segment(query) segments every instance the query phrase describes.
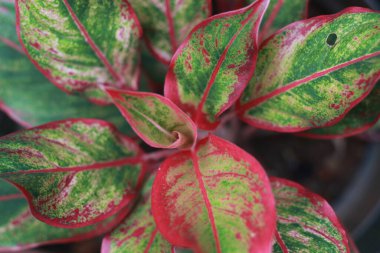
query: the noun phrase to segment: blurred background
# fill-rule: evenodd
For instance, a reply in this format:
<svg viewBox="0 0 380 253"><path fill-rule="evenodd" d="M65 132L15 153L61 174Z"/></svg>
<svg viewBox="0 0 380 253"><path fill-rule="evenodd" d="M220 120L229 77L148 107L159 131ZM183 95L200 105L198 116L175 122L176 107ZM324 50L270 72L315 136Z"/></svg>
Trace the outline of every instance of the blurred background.
<svg viewBox="0 0 380 253"><path fill-rule="evenodd" d="M287 178L296 181L327 199L331 203L344 225L351 233L361 252L368 253L380 252L380 131L375 129L365 134L345 139L333 140L315 140L284 134L271 133L252 129L240 122L234 122L244 129L238 135L230 138L237 140L237 144L255 156L267 170L270 175ZM324 14L332 14L350 6L360 6L380 10L380 0L310 0L309 17ZM24 252L71 252L86 253L99 252L101 240L96 239L74 244L48 246L35 250L29 250ZM8 134L21 128L4 113L0 111L0 136ZM233 9L234 1L226 0Z"/></svg>

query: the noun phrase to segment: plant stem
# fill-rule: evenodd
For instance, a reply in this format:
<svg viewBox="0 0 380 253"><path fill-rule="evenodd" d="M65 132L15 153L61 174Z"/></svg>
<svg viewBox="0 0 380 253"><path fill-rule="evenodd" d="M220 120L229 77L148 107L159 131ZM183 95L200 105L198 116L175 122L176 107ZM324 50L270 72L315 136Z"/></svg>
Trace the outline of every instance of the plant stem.
<svg viewBox="0 0 380 253"><path fill-rule="evenodd" d="M157 151L143 155L142 159L145 161L157 161L162 160L173 154L177 152L177 150L159 150L161 151Z"/></svg>

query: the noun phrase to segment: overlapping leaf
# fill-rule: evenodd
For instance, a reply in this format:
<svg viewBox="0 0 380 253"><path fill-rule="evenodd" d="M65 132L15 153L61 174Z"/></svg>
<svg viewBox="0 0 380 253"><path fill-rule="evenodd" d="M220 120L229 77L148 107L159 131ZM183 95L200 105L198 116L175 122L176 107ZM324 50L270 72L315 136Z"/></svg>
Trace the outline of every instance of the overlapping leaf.
<svg viewBox="0 0 380 253"><path fill-rule="evenodd" d="M271 0L267 10L264 16L260 32L260 42L267 38L278 30L296 21L306 18L309 0ZM255 2L253 0L245 0L249 3Z"/></svg>
<svg viewBox="0 0 380 253"><path fill-rule="evenodd" d="M291 24L278 32L264 43L260 51L255 75L241 98L238 112L242 119L255 127L284 132L296 132L317 127L330 126L340 121L344 116L350 110L369 94L380 75L380 31L379 26L380 14L370 10L361 8L351 8L334 15L326 16L321 16Z"/></svg>
<svg viewBox="0 0 380 253"><path fill-rule="evenodd" d="M163 63L168 64L176 50L194 26L206 18L211 15L211 0L147 0L143 1L139 0L130 0L131 3L136 13L143 28L146 42L148 47L155 57Z"/></svg>
<svg viewBox="0 0 380 253"><path fill-rule="evenodd" d="M159 232L157 228L151 212L151 189L154 177L151 177L144 187L142 194L143 194L143 198L130 216L126 218L124 222L119 225L114 231L103 239L102 248L102 253L134 253L139 252L150 253L170 253L174 247L165 240Z"/></svg>
<svg viewBox="0 0 380 253"><path fill-rule="evenodd" d="M131 7L126 0L106 1L92 1L56 0L52 1L36 0L16 0L17 22L21 40L30 57L44 75L58 87L69 92L77 91L82 92L93 101L99 103L106 103L108 99L105 93L100 89L104 86L109 86L119 88L129 88L136 89L139 70L138 64L139 60L138 44L141 32L139 23Z"/></svg>
<svg viewBox="0 0 380 253"><path fill-rule="evenodd" d="M0 42L0 108L6 112L15 120L20 124L26 127L39 125L53 121L60 120L67 118L79 118L84 117L105 119L112 122L120 129L131 134L133 133L114 106L102 107L91 104L83 98L67 95L53 85L40 73L35 68L23 51L17 40L15 18L14 3L9 1L3 2L0 1L0 31L1 29Z"/></svg>
<svg viewBox="0 0 380 253"><path fill-rule="evenodd" d="M300 134L301 136L305 136L315 138L320 138L327 139L347 137L361 133L369 129L375 125L378 121L380 116L380 82L378 82L375 87L371 92L360 104L355 107L338 123L330 127L324 128L316 128Z"/></svg>
<svg viewBox="0 0 380 253"><path fill-rule="evenodd" d="M18 187L27 198L32 212L35 217L51 225L62 227L79 227L96 223L113 215L133 201L144 173L144 168L139 148L130 140L116 131L111 125L103 121L82 119L80 120L69 120L51 123L0 138L0 177L9 181Z"/></svg>
<svg viewBox="0 0 380 253"><path fill-rule="evenodd" d="M235 11L214 16L197 25L178 50L174 56L169 68L165 83L165 95L178 105L182 109L190 114L195 122L200 128L208 130L214 129L218 124L218 116L231 106L242 93L253 73L257 56L257 32L269 0L259 0L246 8Z"/></svg>
<svg viewBox="0 0 380 253"><path fill-rule="evenodd" d="M47 244L72 242L95 237L112 229L124 217L127 210L120 212L114 216L107 219L100 223L83 228L73 229L67 229L52 227L34 218L29 210L27 202L19 191L8 183L0 179L0 252L19 251Z"/></svg>
<svg viewBox="0 0 380 253"><path fill-rule="evenodd" d="M277 212L277 223L276 242L273 249L273 253L296 252L315 253L336 252L338 253L349 252L348 240L347 235L338 220L333 210L325 200L319 196L308 191L298 184L285 180L272 177L271 182L273 193L275 195Z"/></svg>
<svg viewBox="0 0 380 253"><path fill-rule="evenodd" d="M196 127L190 118L168 99L159 95L152 93L127 91L107 90L107 91L114 101L116 105L135 131L145 142L154 147L161 148L186 148L191 147L197 137L197 131Z"/></svg>
<svg viewBox="0 0 380 253"><path fill-rule="evenodd" d="M264 171L258 162L248 154L234 145L215 136L211 136L200 141L194 151L183 151L167 159L158 170L152 192L152 210L158 229L167 240L174 245L193 249L196 252L205 252L209 253L216 252L270 252L272 247L272 240L275 228L275 212L274 201L271 191L269 182Z"/></svg>

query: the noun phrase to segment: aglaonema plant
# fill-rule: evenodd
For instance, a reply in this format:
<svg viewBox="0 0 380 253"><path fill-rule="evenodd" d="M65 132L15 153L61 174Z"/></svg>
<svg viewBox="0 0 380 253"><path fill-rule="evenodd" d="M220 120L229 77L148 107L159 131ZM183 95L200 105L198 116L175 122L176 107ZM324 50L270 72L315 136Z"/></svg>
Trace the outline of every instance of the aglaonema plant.
<svg viewBox="0 0 380 253"><path fill-rule="evenodd" d="M236 1L236 10L212 15L212 3L208 0L113 1L33 0L0 0L0 108L25 129L0 137L0 252L26 249L46 244L75 242L105 234L101 249L102 253L131 252L176 252L187 249L197 253L262 252L350 252L349 237L330 206L323 198L294 182L269 176L257 160L244 150L227 140L222 131L231 119L238 118L254 127L271 131L294 133L307 137L328 139L345 137L364 132L376 124L380 113L379 99L380 57L380 14L374 10L352 7L336 14L306 19L308 0L278 0ZM226 9L228 1L217 1L217 8ZM139 138L153 148L141 148ZM159 75L164 80L161 87L155 81ZM163 95L152 91L163 90ZM239 128L227 129L238 132Z"/></svg>

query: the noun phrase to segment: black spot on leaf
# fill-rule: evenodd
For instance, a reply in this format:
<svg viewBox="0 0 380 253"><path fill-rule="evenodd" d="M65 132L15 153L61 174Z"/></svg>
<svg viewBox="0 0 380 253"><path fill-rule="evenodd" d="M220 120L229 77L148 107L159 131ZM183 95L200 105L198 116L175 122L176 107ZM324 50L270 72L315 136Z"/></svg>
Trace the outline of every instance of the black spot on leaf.
<svg viewBox="0 0 380 253"><path fill-rule="evenodd" d="M331 33L327 38L326 43L330 46L334 46L337 40L337 35L335 33Z"/></svg>

